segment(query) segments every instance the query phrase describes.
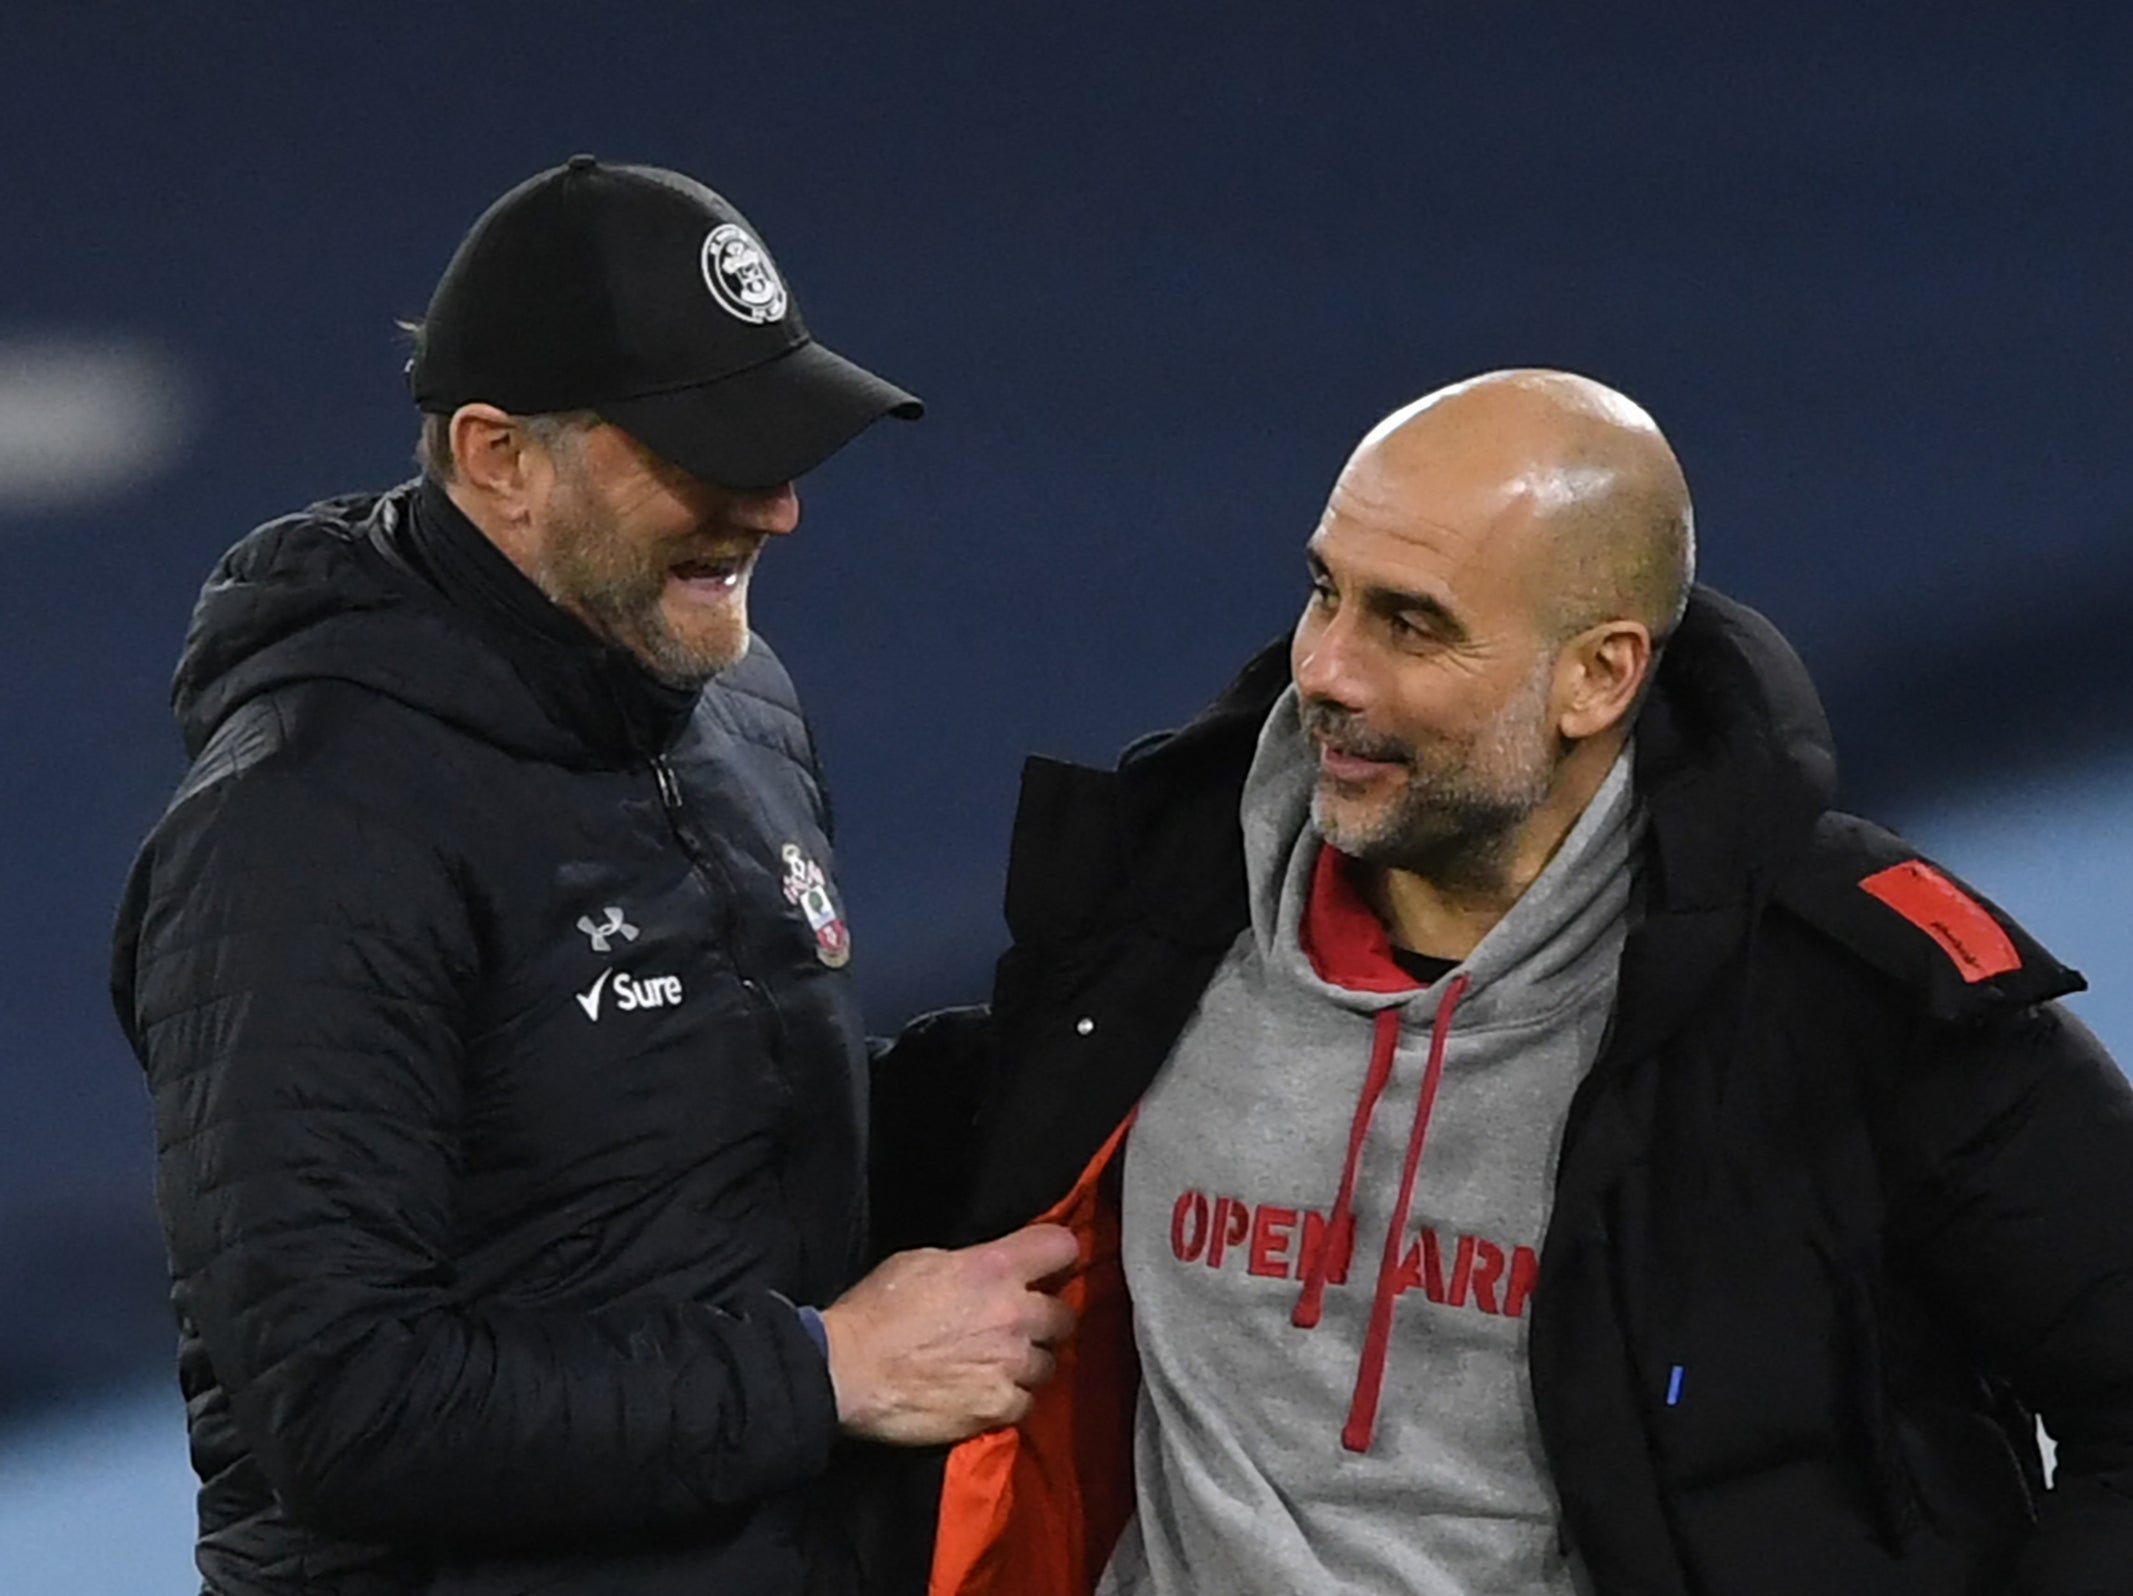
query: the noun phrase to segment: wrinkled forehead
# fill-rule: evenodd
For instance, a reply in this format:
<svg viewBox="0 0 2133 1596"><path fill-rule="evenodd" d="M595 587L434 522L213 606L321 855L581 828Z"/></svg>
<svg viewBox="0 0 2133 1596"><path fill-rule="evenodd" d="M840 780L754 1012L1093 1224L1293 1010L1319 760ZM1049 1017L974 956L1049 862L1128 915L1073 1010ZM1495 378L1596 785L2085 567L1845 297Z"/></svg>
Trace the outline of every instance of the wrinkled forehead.
<svg viewBox="0 0 2133 1596"><path fill-rule="evenodd" d="M1534 524L1570 506L1599 484L1604 472L1571 471L1522 459L1495 458L1471 451L1399 451L1363 449L1351 458L1332 487L1321 526L1348 530L1383 544L1388 554L1402 545L1462 564L1513 562L1527 552Z"/></svg>
<svg viewBox="0 0 2133 1596"><path fill-rule="evenodd" d="M1336 481L1310 543L1314 555L1337 574L1375 586L1427 594L1478 623L1529 614L1545 599L1551 578L1543 522L1558 505L1571 502L1581 486L1531 468L1475 470L1471 461L1385 457L1380 451L1359 451Z"/></svg>

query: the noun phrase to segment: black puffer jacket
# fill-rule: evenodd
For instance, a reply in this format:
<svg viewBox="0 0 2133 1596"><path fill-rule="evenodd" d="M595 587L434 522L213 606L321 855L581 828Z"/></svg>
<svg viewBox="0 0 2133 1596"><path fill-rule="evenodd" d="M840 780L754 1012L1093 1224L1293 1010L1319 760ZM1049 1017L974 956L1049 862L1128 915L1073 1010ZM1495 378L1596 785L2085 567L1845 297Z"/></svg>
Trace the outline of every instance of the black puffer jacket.
<svg viewBox="0 0 2133 1596"><path fill-rule="evenodd" d="M137 862L117 930L113 993L154 1095L158 1172L200 1500L199 1566L212 1593L778 1592L848 1588L826 1470L837 1431L826 1366L793 1304L826 1303L856 1276L864 1244L865 1051L847 975L823 794L789 680L761 646L699 696L665 689L553 608L431 487L332 502L258 530L227 555L203 592L175 689L193 769Z"/></svg>
<svg viewBox="0 0 2133 1596"><path fill-rule="evenodd" d="M1650 823L1611 1034L1571 1109L1531 1314L1530 1368L1548 1462L1573 1539L1601 1596L2121 1596L2133 1591L2133 1091L2093 1038L2052 1001L2081 983L2015 926L1880 829L1829 810L1835 768L1820 707L1798 660L1763 619L1699 590L1639 725L1636 778ZM1193 726L1134 746L1114 772L1034 760L1025 776L1006 894L1010 935L989 1013L945 1014L909 1033L877 1077L878 1218L894 1241L984 1239L1057 1205L1150 1083L1248 914L1237 800L1262 722L1288 679L1285 645L1266 650ZM984 1591L1067 1588L1014 1572L1046 1558L1043 1535L1018 1539L1013 1495L974 1508L966 1478L952 1499L961 1544L993 1538ZM1099 1569L1116 1529L1061 1503L1089 1476L1131 1466L1082 1456L1029 1460L1018 1489L1051 1502L1054 1522L1085 1522ZM1121 1361L1083 1344L1075 1371L1038 1399L1073 1406L1072 1435L1105 1433L1095 1411L1133 1396L1106 1383ZM2059 1443L2056 1487L2044 1493L2032 1417L2040 1412Z"/></svg>

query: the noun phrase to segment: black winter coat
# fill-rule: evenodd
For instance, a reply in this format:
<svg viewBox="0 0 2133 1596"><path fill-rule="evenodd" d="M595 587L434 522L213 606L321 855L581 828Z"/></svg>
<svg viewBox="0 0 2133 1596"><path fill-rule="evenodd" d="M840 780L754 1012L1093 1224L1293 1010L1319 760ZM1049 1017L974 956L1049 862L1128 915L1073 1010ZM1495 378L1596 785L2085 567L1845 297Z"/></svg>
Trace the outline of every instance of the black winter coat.
<svg viewBox="0 0 2133 1596"><path fill-rule="evenodd" d="M2091 1035L2052 1001L2081 983L1996 910L1922 864L1897 837L1828 809L1835 771L1822 712L1798 660L1760 616L1700 589L1639 723L1636 776L1649 821L1613 1027L1571 1110L1532 1309L1530 1365L1544 1445L1569 1534L1603 1596L2116 1596L2133 1592L2133 1090ZM1262 653L1198 722L1131 748L1114 773L1033 760L1016 824L1006 906L1013 945L1000 963L991 1013L946 1014L911 1032L877 1077L877 1213L891 1241L977 1240L1022 1223L1060 1200L1148 1086L1248 913L1237 800L1261 723L1288 678L1284 644ZM2045 1492L2033 1425L2040 1413L2058 1444L2056 1486Z"/></svg>
<svg viewBox="0 0 2133 1596"><path fill-rule="evenodd" d="M837 1429L826 1365L793 1304L828 1302L857 1275L864 1245L865 1051L845 968L823 791L788 679L762 647L700 694L667 690L551 606L431 487L332 502L260 529L226 555L202 594L175 689L193 768L137 861L117 929L113 994L154 1096L158 1205L168 1242L200 1510L199 1566L211 1593L763 1593L848 1588L826 1471Z"/></svg>

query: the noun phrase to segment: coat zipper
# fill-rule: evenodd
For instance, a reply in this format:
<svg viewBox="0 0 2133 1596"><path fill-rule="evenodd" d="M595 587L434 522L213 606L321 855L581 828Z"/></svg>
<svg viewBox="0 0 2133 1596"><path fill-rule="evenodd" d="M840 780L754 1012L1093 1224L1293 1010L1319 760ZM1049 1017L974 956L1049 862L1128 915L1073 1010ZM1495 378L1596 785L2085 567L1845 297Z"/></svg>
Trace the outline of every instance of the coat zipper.
<svg viewBox="0 0 2133 1596"><path fill-rule="evenodd" d="M742 952L737 931L740 916L738 887L722 863L696 843L678 777L664 754L651 756L650 763L665 817L691 868L715 891L721 903L722 937L744 995L769 1019L773 1057L782 1050L783 1018L766 985L756 978Z"/></svg>

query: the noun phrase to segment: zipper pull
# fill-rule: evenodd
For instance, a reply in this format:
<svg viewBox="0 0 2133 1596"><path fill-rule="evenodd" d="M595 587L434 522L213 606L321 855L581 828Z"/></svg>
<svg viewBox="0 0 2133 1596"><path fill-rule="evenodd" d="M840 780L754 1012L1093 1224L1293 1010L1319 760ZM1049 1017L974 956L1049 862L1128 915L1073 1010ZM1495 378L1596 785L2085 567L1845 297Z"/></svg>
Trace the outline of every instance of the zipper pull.
<svg viewBox="0 0 2133 1596"><path fill-rule="evenodd" d="M681 795L677 779L663 756L655 756L651 763L662 802L669 810L678 811L682 806Z"/></svg>

